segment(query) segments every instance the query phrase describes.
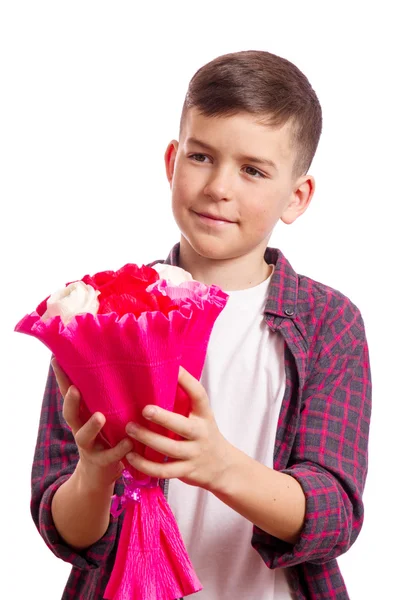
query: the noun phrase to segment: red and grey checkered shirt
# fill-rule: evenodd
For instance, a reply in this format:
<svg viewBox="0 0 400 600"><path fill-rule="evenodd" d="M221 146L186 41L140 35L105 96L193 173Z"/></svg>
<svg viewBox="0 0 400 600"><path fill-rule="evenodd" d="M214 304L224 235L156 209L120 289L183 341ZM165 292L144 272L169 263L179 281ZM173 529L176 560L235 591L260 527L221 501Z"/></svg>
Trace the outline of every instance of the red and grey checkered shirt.
<svg viewBox="0 0 400 600"><path fill-rule="evenodd" d="M371 385L368 350L362 318L358 309L341 293L301 275L297 275L280 251L268 247L265 257L267 263L275 265L265 309L265 318L269 327L283 336L285 343L286 388L279 418L274 453L274 468L299 480L306 496L306 517L301 536L295 545L284 542L254 527L252 544L269 568L286 567L295 598L302 600L349 599L336 558L348 550L359 534L363 520L362 496L367 470L367 451L371 402ZM51 368L44 397L32 474L32 515L39 532L55 555L72 564L72 569L62 600L101 600L112 570L123 517L111 518L107 532L97 543L82 552L75 552L63 542L54 526L51 514L51 502L56 491L75 469L79 455L72 434L62 417L62 399ZM178 265L179 247L177 243L165 262ZM162 483L166 494L168 486Z"/></svg>

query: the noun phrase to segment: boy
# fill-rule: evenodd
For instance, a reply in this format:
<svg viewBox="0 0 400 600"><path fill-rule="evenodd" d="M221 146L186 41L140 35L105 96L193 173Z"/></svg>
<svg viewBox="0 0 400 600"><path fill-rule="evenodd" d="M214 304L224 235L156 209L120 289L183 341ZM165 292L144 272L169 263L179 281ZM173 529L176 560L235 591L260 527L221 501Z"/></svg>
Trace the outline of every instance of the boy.
<svg viewBox="0 0 400 600"><path fill-rule="evenodd" d="M322 123L320 104L307 79L293 64L270 53L254 51L223 55L203 67L193 76L183 107L179 140L170 143L165 154L166 171L171 186L173 215L183 235L165 262L183 267L201 282L218 285L229 294L229 301L214 326L200 383L182 369L178 380L192 398L192 412L188 418L150 406L144 409L145 417L178 433L183 439L179 442L127 423L127 438L111 449L104 449L96 440L106 419L97 412L86 424L79 421L79 394L53 361L58 383L50 370L33 470L32 513L38 528L53 552L74 565L63 598L101 599L113 566L122 519L110 519L110 499L120 475L123 456L142 472L161 479L194 566L205 589L194 597L216 600L348 599L348 595L335 559L353 544L363 523L362 493L366 476L371 387L367 346L362 319L356 307L339 292L295 273L280 251L267 246L277 220L290 224L306 210L313 195L315 183L308 170L318 144ZM133 453L136 440L168 455L168 463L155 464Z"/></svg>

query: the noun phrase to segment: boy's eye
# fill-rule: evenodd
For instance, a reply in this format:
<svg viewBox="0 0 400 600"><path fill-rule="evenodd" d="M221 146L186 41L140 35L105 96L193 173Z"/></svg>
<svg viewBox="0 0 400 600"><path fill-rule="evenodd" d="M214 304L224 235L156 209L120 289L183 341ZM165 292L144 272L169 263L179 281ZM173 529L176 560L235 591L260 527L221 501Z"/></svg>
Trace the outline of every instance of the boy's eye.
<svg viewBox="0 0 400 600"><path fill-rule="evenodd" d="M205 162L207 158L204 154L198 153L197 153L189 156L189 157L197 162Z"/></svg>
<svg viewBox="0 0 400 600"><path fill-rule="evenodd" d="M258 177L265 178L265 175L256 169L252 167L248 166L249 167L245 167L245 172L249 175L253 177Z"/></svg>

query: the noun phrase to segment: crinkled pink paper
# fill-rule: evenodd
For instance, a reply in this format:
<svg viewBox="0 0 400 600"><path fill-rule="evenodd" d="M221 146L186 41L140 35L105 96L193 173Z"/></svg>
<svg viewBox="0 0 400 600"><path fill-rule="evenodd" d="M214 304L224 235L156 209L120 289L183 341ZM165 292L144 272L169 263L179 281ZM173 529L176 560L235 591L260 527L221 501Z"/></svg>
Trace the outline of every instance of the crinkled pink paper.
<svg viewBox="0 0 400 600"><path fill-rule="evenodd" d="M101 433L112 447L126 436L125 429L127 423L132 421L151 428L151 424L143 418L141 412L146 404L154 404L172 411L176 394L178 373L187 330L191 315L191 308L186 304L182 304L179 311L173 310L167 317L160 312L145 312L137 318L130 313L120 318L114 313L94 316L88 313L76 316L66 327L58 316L43 322L37 313L26 316L16 327L16 331L32 335L42 341L55 355L61 367L79 390L89 415L99 410L106 416L106 423Z"/></svg>
<svg viewBox="0 0 400 600"><path fill-rule="evenodd" d="M165 295L169 296L173 301L183 307L189 301L192 308L192 315L189 321L183 344L181 365L195 377L199 380L203 369L209 341L214 323L218 316L225 306L229 296L215 285L208 286L198 281L186 281L177 286L170 285L164 280L159 280L146 288L150 291L156 290ZM190 399L187 394L182 388L178 386L173 411L188 417L190 410ZM179 439L178 435L172 432L166 432L169 437ZM147 448L146 452L151 451Z"/></svg>
<svg viewBox="0 0 400 600"><path fill-rule="evenodd" d="M55 355L61 367L81 393L87 416L99 410L107 418L102 434L112 447L125 436L125 424L132 421L170 436L174 434L144 420L141 413L146 404L153 404L188 415L191 401L177 383L180 364L199 380L204 363L208 342L214 322L226 303L227 295L215 286L208 287L197 282L186 282L178 286L169 286L162 280L148 287L170 296L179 306L179 310L173 310L166 316L160 312L145 312L137 318L130 313L121 318L114 313L94 316L89 314L76 316L66 327L58 316L44 322L36 312L26 316L16 325L16 331L34 336L43 342ZM141 502L132 502L126 510L114 568L105 596L109 600L173 600L182 595L189 595L201 588L182 541L174 518L160 488L142 488ZM151 460L163 461L164 457L151 448L134 448ZM143 485L151 479L127 465L131 475Z"/></svg>

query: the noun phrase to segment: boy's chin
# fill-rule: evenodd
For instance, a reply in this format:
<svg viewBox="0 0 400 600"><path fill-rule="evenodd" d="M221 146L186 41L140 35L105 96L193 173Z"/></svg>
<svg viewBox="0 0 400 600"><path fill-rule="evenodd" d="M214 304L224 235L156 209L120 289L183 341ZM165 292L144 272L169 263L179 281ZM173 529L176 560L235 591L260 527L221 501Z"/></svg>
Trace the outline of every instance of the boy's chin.
<svg viewBox="0 0 400 600"><path fill-rule="evenodd" d="M210 239L203 240L194 238L188 239L182 233L181 240L181 247L184 253L188 255L196 255L201 258L214 261L227 260L238 257L245 254L246 252L238 247L226 242L226 240Z"/></svg>

